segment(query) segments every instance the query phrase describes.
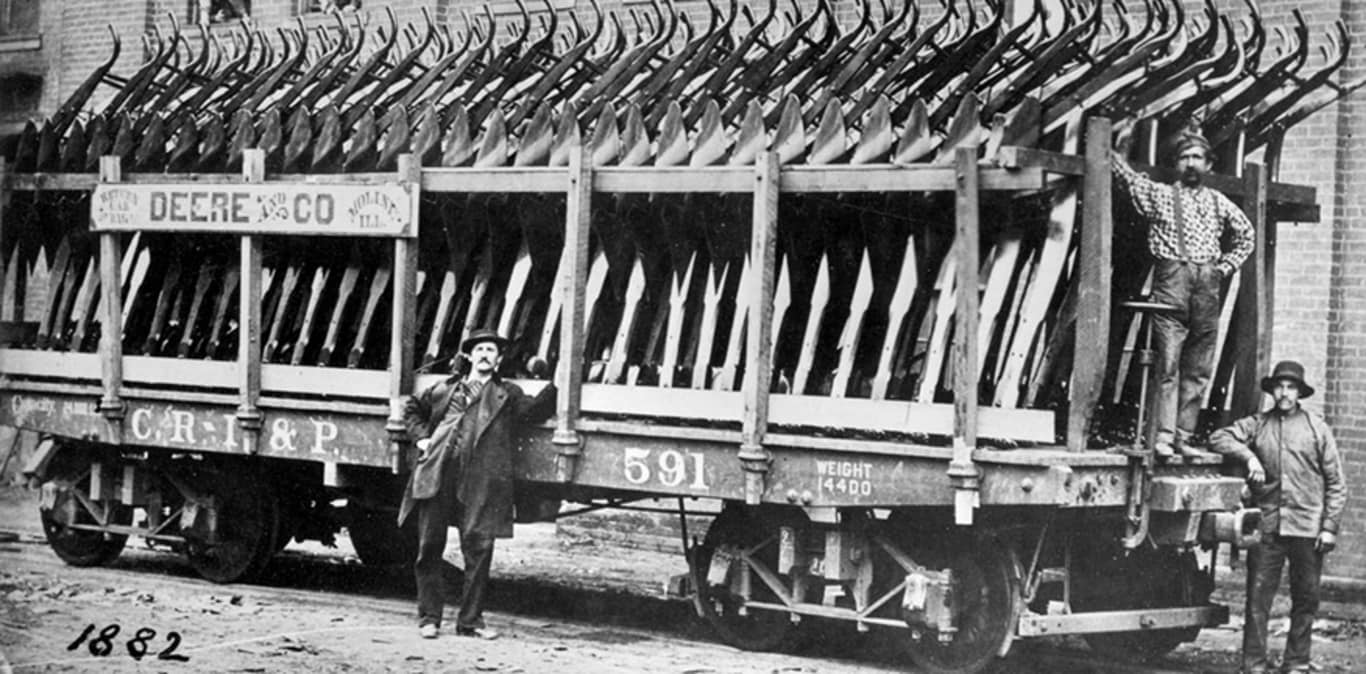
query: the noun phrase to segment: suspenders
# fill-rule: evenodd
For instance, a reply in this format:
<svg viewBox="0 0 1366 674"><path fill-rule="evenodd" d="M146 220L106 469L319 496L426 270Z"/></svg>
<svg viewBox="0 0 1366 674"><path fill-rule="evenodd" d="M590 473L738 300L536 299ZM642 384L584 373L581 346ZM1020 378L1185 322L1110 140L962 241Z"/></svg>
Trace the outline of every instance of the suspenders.
<svg viewBox="0 0 1366 674"><path fill-rule="evenodd" d="M1185 262L1190 262L1186 238L1186 229L1187 223L1184 212L1180 191L1178 185L1172 184L1172 194L1174 214L1176 227L1178 231L1177 243L1180 261Z"/></svg>

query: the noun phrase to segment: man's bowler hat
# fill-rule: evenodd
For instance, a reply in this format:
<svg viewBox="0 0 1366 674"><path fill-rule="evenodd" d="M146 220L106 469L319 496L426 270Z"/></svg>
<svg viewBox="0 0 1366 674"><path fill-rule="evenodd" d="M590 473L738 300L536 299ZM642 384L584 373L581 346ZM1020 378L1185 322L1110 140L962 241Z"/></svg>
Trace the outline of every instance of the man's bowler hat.
<svg viewBox="0 0 1366 674"><path fill-rule="evenodd" d="M499 335L495 330L487 328L480 328L473 331L461 344L461 351L466 353L470 352L475 345L484 342L492 342L496 344L500 352L506 351L508 340Z"/></svg>
<svg viewBox="0 0 1366 674"><path fill-rule="evenodd" d="M1278 382L1286 380L1294 382L1299 389L1301 399L1314 395L1315 389L1304 381L1304 368L1298 361L1286 360L1276 364L1271 374L1261 380L1261 387L1263 391L1269 394L1273 393L1275 387Z"/></svg>

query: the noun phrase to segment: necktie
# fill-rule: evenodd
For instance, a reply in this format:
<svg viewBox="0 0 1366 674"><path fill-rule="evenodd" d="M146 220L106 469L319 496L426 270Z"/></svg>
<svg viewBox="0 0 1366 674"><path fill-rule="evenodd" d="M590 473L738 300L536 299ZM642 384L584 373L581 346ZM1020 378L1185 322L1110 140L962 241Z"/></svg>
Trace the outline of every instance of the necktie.
<svg viewBox="0 0 1366 674"><path fill-rule="evenodd" d="M483 382L472 380L466 380L458 384L458 389L452 394L444 416L444 420L454 420L463 415L473 401L477 400L483 386Z"/></svg>

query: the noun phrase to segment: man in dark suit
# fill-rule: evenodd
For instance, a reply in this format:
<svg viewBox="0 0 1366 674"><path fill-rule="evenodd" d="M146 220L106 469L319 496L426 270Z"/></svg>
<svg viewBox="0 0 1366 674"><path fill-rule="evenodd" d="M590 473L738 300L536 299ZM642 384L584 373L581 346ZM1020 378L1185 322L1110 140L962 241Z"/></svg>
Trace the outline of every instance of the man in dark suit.
<svg viewBox="0 0 1366 674"><path fill-rule="evenodd" d="M491 329L474 330L461 346L471 366L466 376L453 375L409 400L404 413L410 435L420 452L405 490L399 516L400 527L415 510L418 519L419 549L415 565L420 633L425 638L436 638L442 620L444 584L441 572L449 525L460 529L465 576L456 631L458 635L496 638L496 634L487 629L481 616L495 538L512 538L514 514L513 465L516 435L522 426L553 414L554 386L547 386L534 398L497 375L508 342Z"/></svg>

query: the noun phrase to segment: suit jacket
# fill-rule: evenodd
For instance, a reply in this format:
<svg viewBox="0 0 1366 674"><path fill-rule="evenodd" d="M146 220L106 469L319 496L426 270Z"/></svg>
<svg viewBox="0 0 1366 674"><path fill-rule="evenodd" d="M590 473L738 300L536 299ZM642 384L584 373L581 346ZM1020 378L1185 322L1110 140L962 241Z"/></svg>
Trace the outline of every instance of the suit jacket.
<svg viewBox="0 0 1366 674"><path fill-rule="evenodd" d="M460 377L452 376L409 400L405 407L405 418L411 440L431 438L425 457L414 466L404 493L398 520L401 527L419 500L436 498L444 504L460 503L461 521L451 522L465 534L502 538L511 537L513 532L513 464L517 435L521 426L548 418L554 411L555 387L549 384L534 398L525 394L519 387L496 376L486 384L478 399L466 411L459 423L440 425Z"/></svg>

